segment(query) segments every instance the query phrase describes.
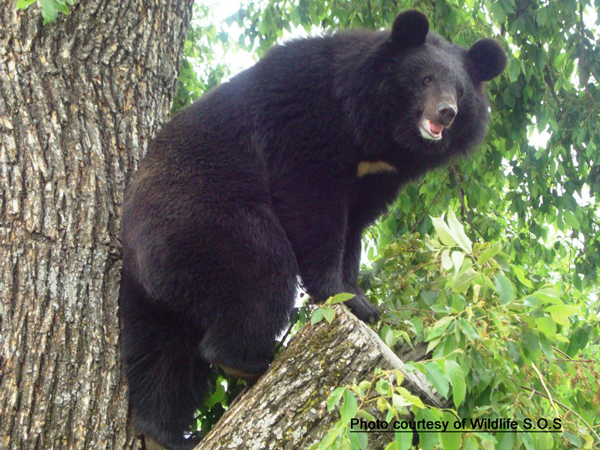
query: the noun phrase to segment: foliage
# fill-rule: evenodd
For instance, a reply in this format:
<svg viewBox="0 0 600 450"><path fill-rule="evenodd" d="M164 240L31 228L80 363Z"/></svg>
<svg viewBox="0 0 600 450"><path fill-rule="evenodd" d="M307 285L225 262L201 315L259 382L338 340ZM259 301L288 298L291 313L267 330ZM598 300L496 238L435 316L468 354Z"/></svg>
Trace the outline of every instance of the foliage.
<svg viewBox="0 0 600 450"><path fill-rule="evenodd" d="M74 5L74 0L17 0L16 4L16 8L24 10L30 7L33 3L38 3L40 7L44 25L53 22L58 17L59 13L67 15L69 12L67 5Z"/></svg>
<svg viewBox="0 0 600 450"><path fill-rule="evenodd" d="M196 413L196 424L191 431L193 433L199 433L203 436L207 434L218 421L229 406L231 402L243 389L246 385L245 381L240 380L220 374L221 375L215 375L210 395L205 400Z"/></svg>
<svg viewBox="0 0 600 450"><path fill-rule="evenodd" d="M355 294L341 293L336 295L329 298L324 304L324 306L318 308L313 311L311 319L311 324L314 325L318 323L325 318L330 325L335 315L335 310L329 307L329 306L349 300L355 296Z"/></svg>
<svg viewBox="0 0 600 450"><path fill-rule="evenodd" d="M350 412L342 406L339 420L316 448L323 450L330 448L365 448L351 432L350 418L368 416L366 407L373 402L387 421L412 415L440 421L448 411L460 418L513 418L523 431L524 419L561 419L562 433L548 434L523 432L498 434L477 433L466 430L464 434L420 433L420 448L468 449L519 448L589 448L600 440L596 430L600 424L600 361L598 357L600 331L597 315L574 305L563 283L549 284L533 280L503 248L507 243L472 243L454 214L450 212L447 220L432 218L438 238L409 234L391 241L382 250L380 258L364 279L364 286L387 306L386 322L378 331L383 341L400 354L413 347L427 344L428 360L405 364L408 371L420 371L442 396L452 400L449 411L425 405L400 386L403 376L392 372L379 372L374 378L349 387L340 387L332 393L329 404L333 409L342 394L356 396ZM386 450L412 448L408 437L399 433Z"/></svg>
<svg viewBox="0 0 600 450"><path fill-rule="evenodd" d="M177 85L177 89L171 112L175 113L199 98L205 92L218 85L230 72L229 67L217 57L217 53L226 53L232 45L228 33L211 22L211 9L207 6L196 3L193 8L193 19L185 41L183 58Z"/></svg>

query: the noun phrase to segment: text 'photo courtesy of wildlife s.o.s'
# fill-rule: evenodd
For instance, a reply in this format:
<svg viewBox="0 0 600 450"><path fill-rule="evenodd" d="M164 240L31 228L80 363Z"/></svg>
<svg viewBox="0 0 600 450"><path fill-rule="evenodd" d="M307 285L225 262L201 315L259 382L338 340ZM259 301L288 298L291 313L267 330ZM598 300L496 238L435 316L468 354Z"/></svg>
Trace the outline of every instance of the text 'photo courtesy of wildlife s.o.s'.
<svg viewBox="0 0 600 450"><path fill-rule="evenodd" d="M600 2L589 0L0 0L0 450L549 450L600 449Z"/></svg>

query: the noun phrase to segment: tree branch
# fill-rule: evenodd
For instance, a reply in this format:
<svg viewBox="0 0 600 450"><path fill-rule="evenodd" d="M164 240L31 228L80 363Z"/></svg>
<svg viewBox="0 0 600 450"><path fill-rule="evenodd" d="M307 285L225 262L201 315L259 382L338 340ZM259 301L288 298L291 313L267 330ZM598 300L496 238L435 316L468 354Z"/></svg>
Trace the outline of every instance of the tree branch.
<svg viewBox="0 0 600 450"><path fill-rule="evenodd" d="M331 324L323 321L315 325L306 324L292 339L289 346L277 356L270 368L244 396L231 407L197 448L204 450L271 448L292 449L309 448L313 443L318 442L339 418L338 411L327 411L326 402L334 388L372 379L376 369L390 370L399 368L405 376L403 386L427 404L444 408L447 402L433 390L422 374L405 372L403 363L381 340L376 333L360 321L343 306L335 305L336 316ZM383 433L369 439L374 448L384 448L383 442L394 437ZM373 414L377 415L378 411L374 406Z"/></svg>

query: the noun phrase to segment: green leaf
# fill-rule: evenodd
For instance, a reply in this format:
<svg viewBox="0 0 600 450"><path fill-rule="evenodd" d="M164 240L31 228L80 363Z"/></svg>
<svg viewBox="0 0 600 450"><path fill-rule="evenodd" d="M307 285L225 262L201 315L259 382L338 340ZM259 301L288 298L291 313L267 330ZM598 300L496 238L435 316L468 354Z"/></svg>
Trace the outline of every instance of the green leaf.
<svg viewBox="0 0 600 450"><path fill-rule="evenodd" d="M339 422L335 427L328 432L321 442L320 447L319 445L319 450L326 450L331 448L338 436L344 430L343 426L339 426Z"/></svg>
<svg viewBox="0 0 600 450"><path fill-rule="evenodd" d="M515 433L498 433L496 436L498 443L495 450L513 450L515 447Z"/></svg>
<svg viewBox="0 0 600 450"><path fill-rule="evenodd" d="M367 391L371 387L372 383L370 381L364 380L360 382L358 386L359 390L363 392L363 393Z"/></svg>
<svg viewBox="0 0 600 450"><path fill-rule="evenodd" d="M458 319L458 325L460 329L467 338L471 340L479 339L479 334L478 336L477 332L469 322L465 319L461 317L461 318Z"/></svg>
<svg viewBox="0 0 600 450"><path fill-rule="evenodd" d="M329 298L324 304L327 305L333 305L338 303L342 303L355 297L356 295L357 294L347 293L339 293Z"/></svg>
<svg viewBox="0 0 600 450"><path fill-rule="evenodd" d="M445 372L452 386L453 390L453 397L454 405L458 408L463 402L465 398L466 392L466 382L464 373L461 367L455 361L449 360L445 360Z"/></svg>
<svg viewBox="0 0 600 450"><path fill-rule="evenodd" d="M311 319L311 325L315 325L316 324L323 320L324 314L323 308L316 308L318 309L314 310Z"/></svg>
<svg viewBox="0 0 600 450"><path fill-rule="evenodd" d="M545 316L536 318L536 323L539 330L551 341L556 341L556 324L552 318L547 316Z"/></svg>
<svg viewBox="0 0 600 450"><path fill-rule="evenodd" d="M490 10L498 22L498 23L502 23L506 22L506 14L505 12L499 3L495 2L490 5Z"/></svg>
<svg viewBox="0 0 600 450"><path fill-rule="evenodd" d="M580 223L573 213L570 211L564 211L564 217L566 224L570 226L573 229L577 230L581 229L581 227Z"/></svg>
<svg viewBox="0 0 600 450"><path fill-rule="evenodd" d="M383 379L377 381L376 386L376 391L382 396L387 397L391 396L393 392L390 384L387 380Z"/></svg>
<svg viewBox="0 0 600 450"><path fill-rule="evenodd" d="M19 9L23 10L28 8L31 5L37 1L35 0L17 0L16 4L16 8Z"/></svg>
<svg viewBox="0 0 600 450"><path fill-rule="evenodd" d="M505 276L501 274L497 274L494 278L494 283L497 291L499 295L500 303L505 304L511 303L515 298L515 289L511 281Z"/></svg>
<svg viewBox="0 0 600 450"><path fill-rule="evenodd" d="M298 8L294 8L291 13L290 18L293 25L297 27L298 26L301 24L301 18L298 12Z"/></svg>
<svg viewBox="0 0 600 450"><path fill-rule="evenodd" d="M368 412L362 409L359 409L357 412L356 417L363 418L368 421L372 421L375 422L376 420L376 418Z"/></svg>
<svg viewBox="0 0 600 450"><path fill-rule="evenodd" d="M393 347L397 341L393 332L389 325L385 324L386 325L383 325L379 332L380 337L389 348Z"/></svg>
<svg viewBox="0 0 600 450"><path fill-rule="evenodd" d="M392 404L395 410L399 412L403 410L403 408L413 405L411 403L405 399L400 395L394 393L392 396Z"/></svg>
<svg viewBox="0 0 600 450"><path fill-rule="evenodd" d="M450 259L449 251L450 250L446 249L442 252L441 257L441 264L443 269L445 270L449 270L453 267L453 263L451 257Z"/></svg>
<svg viewBox="0 0 600 450"><path fill-rule="evenodd" d="M331 324L335 316L335 310L331 308L322 308L323 310L323 315L329 324Z"/></svg>
<svg viewBox="0 0 600 450"><path fill-rule="evenodd" d="M553 320L557 323L563 326L568 327L570 326L570 322L568 316L563 314L557 313L550 313ZM557 338L559 337L558 335Z"/></svg>
<svg viewBox="0 0 600 450"><path fill-rule="evenodd" d="M508 68L507 68L510 79L513 82L517 80L521 72L521 69L519 64L518 61L514 60L510 59L512 60L509 60Z"/></svg>
<svg viewBox="0 0 600 450"><path fill-rule="evenodd" d="M429 341L426 352L428 353L434 350L440 342L441 340L441 338L437 338L430 341Z"/></svg>
<svg viewBox="0 0 600 450"><path fill-rule="evenodd" d="M462 266L465 257L464 253L457 251L453 251L451 256L454 268L455 268L455 272L457 275Z"/></svg>
<svg viewBox="0 0 600 450"><path fill-rule="evenodd" d="M513 271L517 277L520 282L524 285L530 288L533 288L533 284L525 277L523 269L517 266L512 266Z"/></svg>
<svg viewBox="0 0 600 450"><path fill-rule="evenodd" d="M537 334L530 330L527 330L523 335L523 343L525 344L525 348L527 348L531 354L532 357L536 357L540 350L540 343Z"/></svg>
<svg viewBox="0 0 600 450"><path fill-rule="evenodd" d="M426 371L426 378L434 387L444 398L448 398L449 388L449 381L446 375L440 367L436 362L428 362L424 364Z"/></svg>
<svg viewBox="0 0 600 450"><path fill-rule="evenodd" d="M480 448L479 447L475 438L471 435L469 435L465 441L463 445L462 450L477 450Z"/></svg>
<svg viewBox="0 0 600 450"><path fill-rule="evenodd" d="M479 275L473 269L469 267L469 268L460 274L455 280L452 285L453 291L457 293L463 293L467 291L475 279Z"/></svg>
<svg viewBox="0 0 600 450"><path fill-rule="evenodd" d="M343 395L347 389L344 387L338 387L331 393L327 401L327 408L329 412L330 412L339 405L342 395Z"/></svg>
<svg viewBox="0 0 600 450"><path fill-rule="evenodd" d="M537 13L537 18L540 24L540 25L545 26L547 23L547 8L542 7L542 8L539 9Z"/></svg>
<svg viewBox="0 0 600 450"><path fill-rule="evenodd" d="M205 403L211 408L217 404L222 402L226 398L226 394L225 389L223 385L223 378L219 377L216 383L215 387L215 391L211 394L210 398Z"/></svg>
<svg viewBox="0 0 600 450"><path fill-rule="evenodd" d="M355 445L352 450L354 450L358 448L360 450L367 450L368 448L368 433L364 432L360 432L358 433L351 433L351 435L356 436L358 439L358 447Z"/></svg>
<svg viewBox="0 0 600 450"><path fill-rule="evenodd" d="M481 448L485 450L495 450L495 446L497 442L497 441L494 436L488 433L484 432L478 432L477 435L480 440L481 444Z"/></svg>
<svg viewBox="0 0 600 450"><path fill-rule="evenodd" d="M458 245L452 236L450 229L446 223L441 218L431 217L432 222L438 236L442 242L444 244L451 247Z"/></svg>
<svg viewBox="0 0 600 450"><path fill-rule="evenodd" d="M393 371L395 379L395 383L399 385L403 383L405 377L401 370L397 369L394 369Z"/></svg>
<svg viewBox="0 0 600 450"><path fill-rule="evenodd" d="M450 232L452 237L463 250L467 253L472 254L472 244L470 240L465 233L463 225L459 222L453 210L449 210L448 215L448 221Z"/></svg>
<svg viewBox="0 0 600 450"><path fill-rule="evenodd" d="M446 316L436 322L428 332L427 335L427 340L429 341L438 337L441 336L448 327L454 318L451 316Z"/></svg>
<svg viewBox="0 0 600 450"><path fill-rule="evenodd" d="M570 342L566 352L572 358L576 356L579 351L585 348L589 340L590 335L589 332L582 328L578 328L577 330L573 331L569 338Z"/></svg>
<svg viewBox="0 0 600 450"><path fill-rule="evenodd" d="M546 308L546 311L550 313L554 313L561 314L568 316L572 316L579 313L580 312L579 308L573 305L568 305L562 304L564 305L553 305Z"/></svg>
<svg viewBox="0 0 600 450"><path fill-rule="evenodd" d="M462 434L458 433L450 433L438 432L440 440L443 450L459 450L462 445ZM456 419L452 414L448 412L443 412L443 420L448 421L451 425ZM449 428L449 430L453 429L452 424Z"/></svg>
<svg viewBox="0 0 600 450"><path fill-rule="evenodd" d="M576 448L582 448L582 444L583 444L582 440L576 435L568 431L563 431L563 436Z"/></svg>
<svg viewBox="0 0 600 450"><path fill-rule="evenodd" d="M355 417L358 409L357 401L355 396L350 390L346 390L343 394L344 403L340 411L341 417L341 422L345 425L349 423L351 419Z"/></svg>
<svg viewBox="0 0 600 450"><path fill-rule="evenodd" d="M424 302L429 306L433 305L438 299L438 294L434 292L426 290L421 291L421 296Z"/></svg>
<svg viewBox="0 0 600 450"><path fill-rule="evenodd" d="M44 20L44 25L53 22L57 18L58 14L57 3L53 0L39 0L41 8L42 16Z"/></svg>
<svg viewBox="0 0 600 450"><path fill-rule="evenodd" d="M396 432L395 435L396 450L410 450L412 447L413 434L409 432L401 432L403 433Z"/></svg>
<svg viewBox="0 0 600 450"><path fill-rule="evenodd" d="M419 445L422 450L433 450L434 448L438 448L437 446L439 442L439 433L419 432ZM432 421L441 420L442 416L439 412L434 410L428 409L423 409L415 411L415 420L421 420Z"/></svg>
<svg viewBox="0 0 600 450"><path fill-rule="evenodd" d="M419 408L425 408L425 406L419 397L416 396L412 394L406 389L400 386L396 388L397 392L406 400L413 405Z"/></svg>
<svg viewBox="0 0 600 450"><path fill-rule="evenodd" d="M549 287L544 287L535 292L531 295L545 302L560 305L564 304L560 298L560 292L553 288Z"/></svg>
<svg viewBox="0 0 600 450"><path fill-rule="evenodd" d="M462 295L458 294L453 294L452 297L452 308L457 312L463 312L466 306L466 301L464 297Z"/></svg>

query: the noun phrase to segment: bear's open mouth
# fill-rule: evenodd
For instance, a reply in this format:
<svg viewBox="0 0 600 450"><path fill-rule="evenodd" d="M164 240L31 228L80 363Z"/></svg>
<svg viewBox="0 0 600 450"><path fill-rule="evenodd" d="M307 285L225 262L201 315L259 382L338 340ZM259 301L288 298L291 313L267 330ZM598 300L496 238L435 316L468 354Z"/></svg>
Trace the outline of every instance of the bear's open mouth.
<svg viewBox="0 0 600 450"><path fill-rule="evenodd" d="M427 119L422 119L420 126L421 135L426 139L431 140L440 140L442 137L442 133L444 129L443 125L433 122Z"/></svg>

